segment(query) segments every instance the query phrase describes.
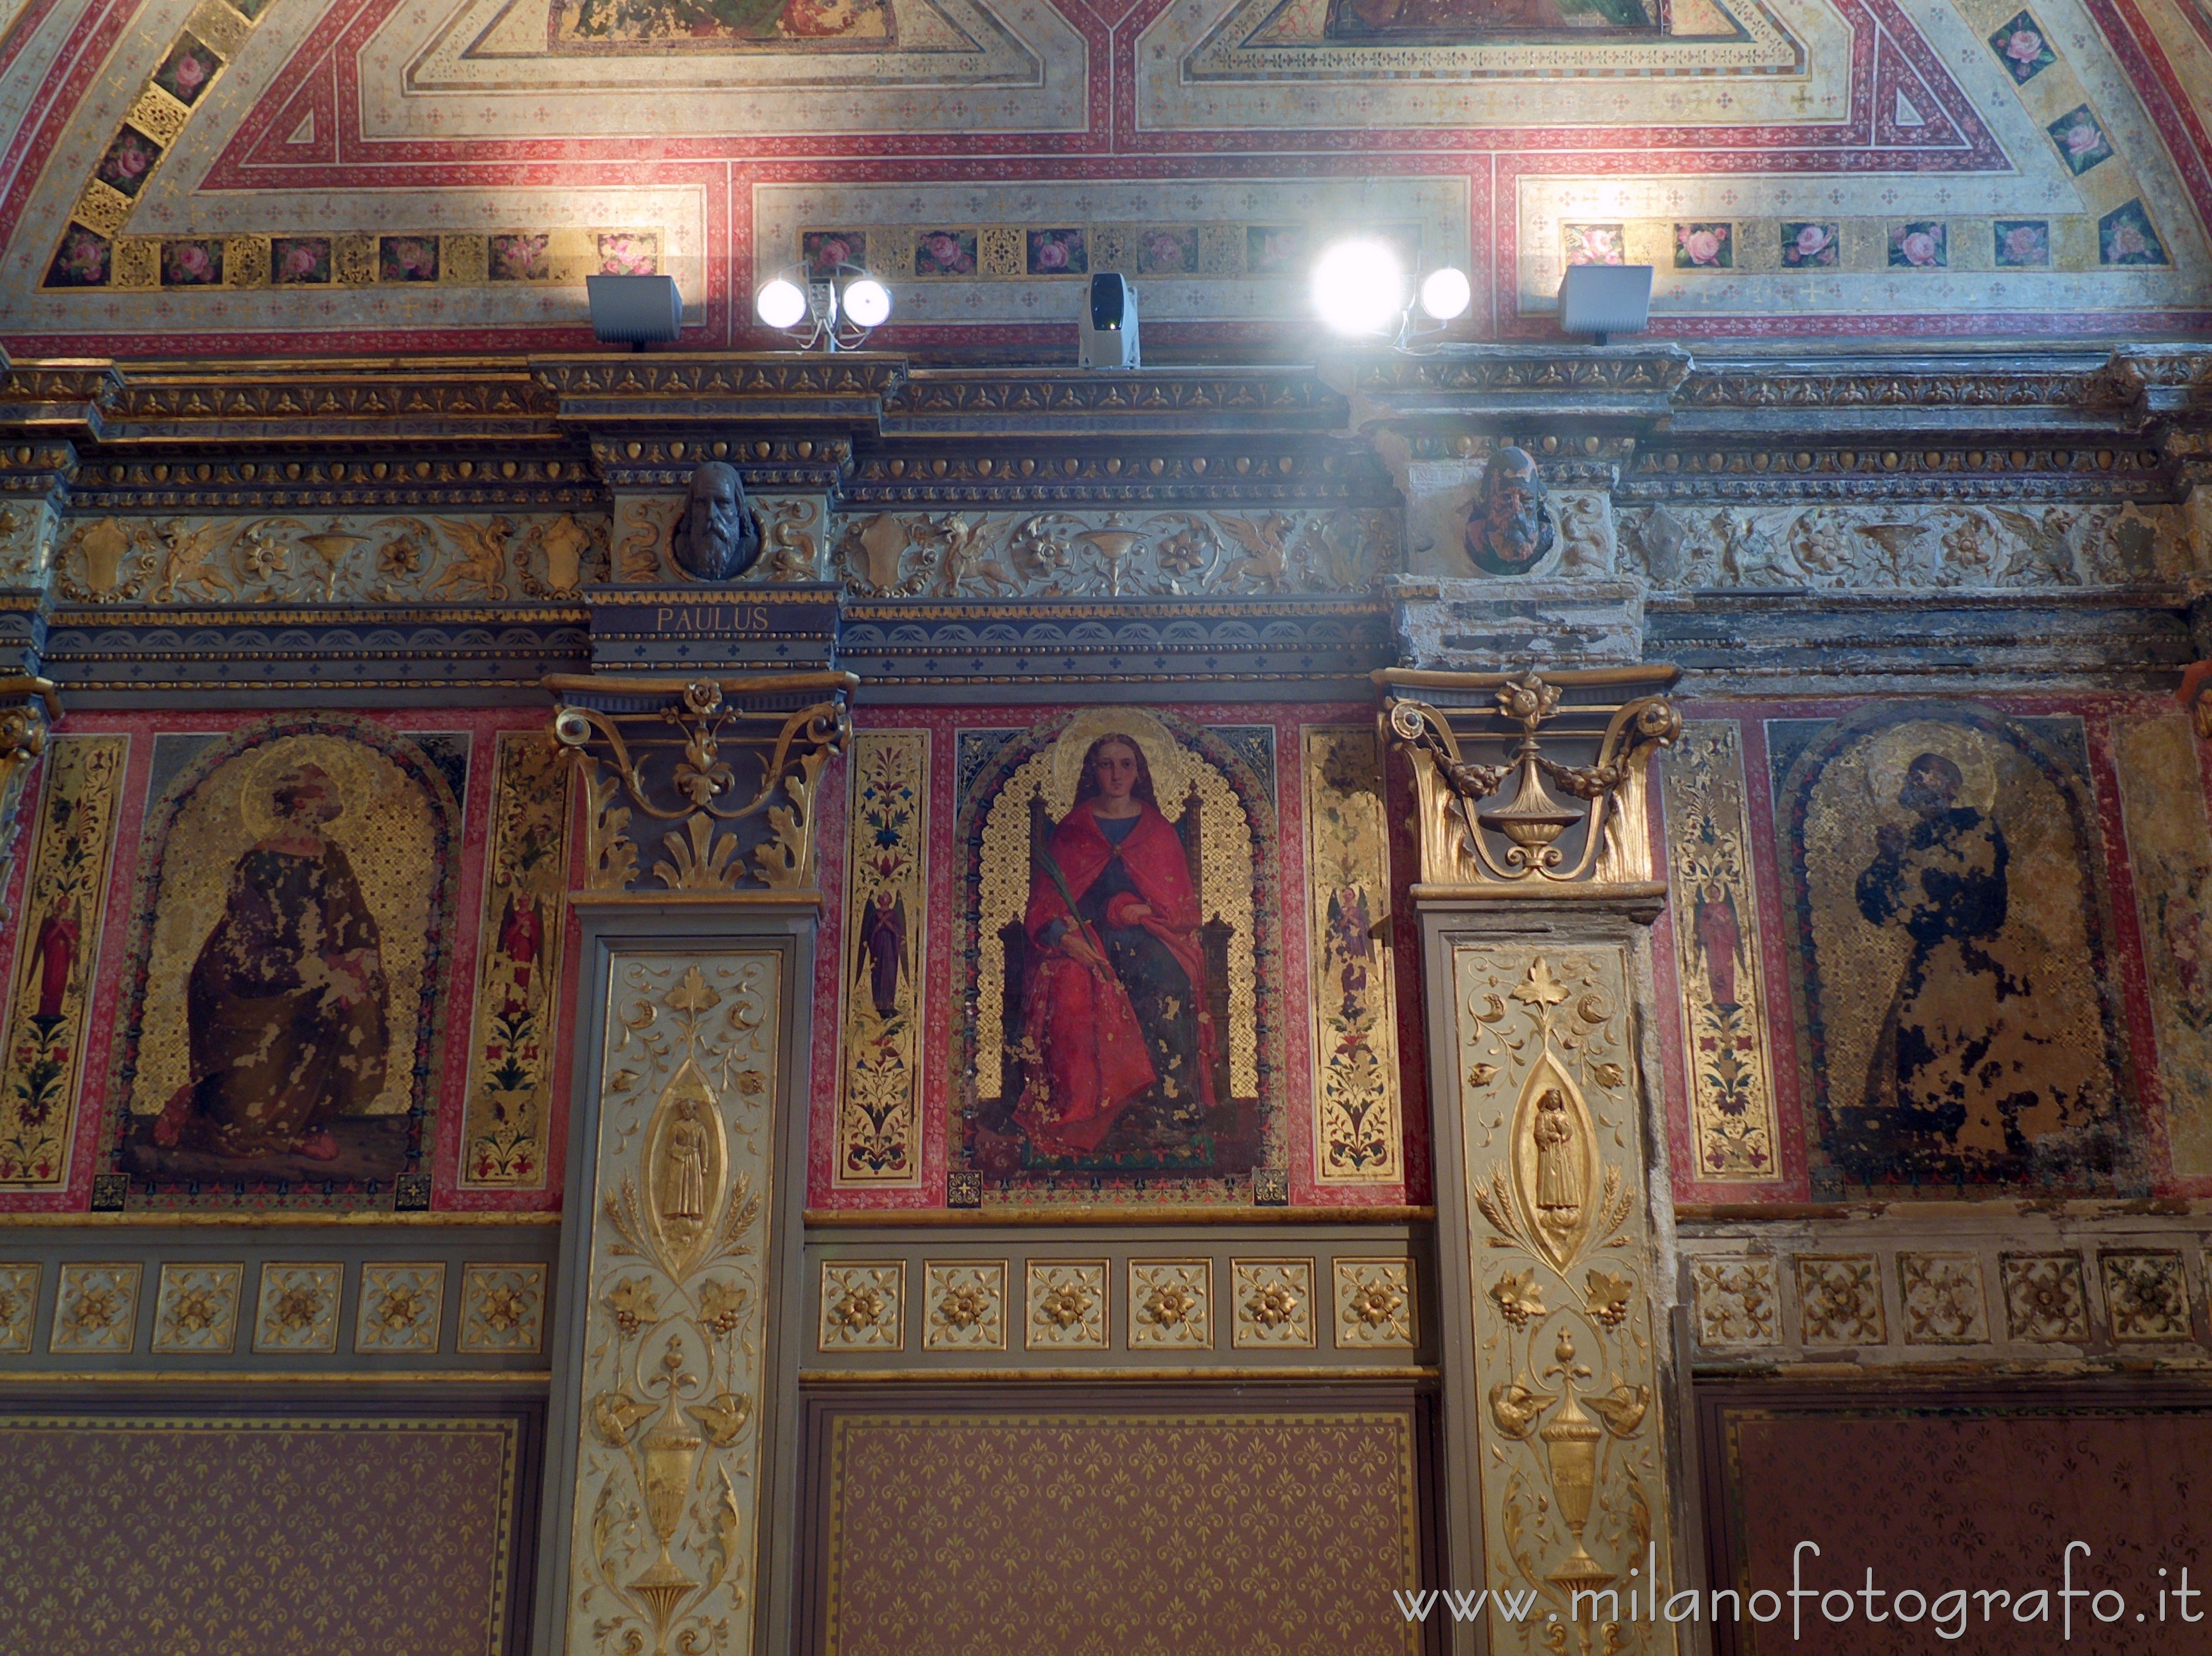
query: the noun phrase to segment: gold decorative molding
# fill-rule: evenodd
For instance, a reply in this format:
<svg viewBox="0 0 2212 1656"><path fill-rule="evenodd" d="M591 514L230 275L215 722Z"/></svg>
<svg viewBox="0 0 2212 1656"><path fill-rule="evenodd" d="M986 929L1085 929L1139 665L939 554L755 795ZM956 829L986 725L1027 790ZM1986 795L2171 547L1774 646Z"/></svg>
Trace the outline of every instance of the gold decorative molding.
<svg viewBox="0 0 2212 1656"><path fill-rule="evenodd" d="M848 701L859 679L848 673L804 673L713 679L616 674L549 675L544 682L558 701L552 735L578 764L586 793L585 882L587 893L643 892L725 896L762 891L796 897L812 894L816 876L815 802L822 768L851 737ZM648 838L641 820L672 825Z"/></svg>
<svg viewBox="0 0 2212 1656"><path fill-rule="evenodd" d="M1385 669L1374 676L1384 695L1387 727L1413 766L1419 801L1421 895L1656 898L1664 893L1652 859L1645 770L1650 754L1680 734L1680 716L1661 693L1680 675L1670 667L1504 674Z"/></svg>

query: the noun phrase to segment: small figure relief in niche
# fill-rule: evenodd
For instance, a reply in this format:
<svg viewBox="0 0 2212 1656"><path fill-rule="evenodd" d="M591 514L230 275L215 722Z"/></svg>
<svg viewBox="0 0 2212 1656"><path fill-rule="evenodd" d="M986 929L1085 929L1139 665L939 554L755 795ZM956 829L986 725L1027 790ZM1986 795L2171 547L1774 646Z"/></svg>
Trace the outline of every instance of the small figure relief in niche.
<svg viewBox="0 0 2212 1656"><path fill-rule="evenodd" d="M2087 780L2074 721L1920 719L1814 741L1785 776L1784 846L1802 830L1802 856L1784 861L1798 884L1804 989L1826 1159L1850 1184L2029 1182L2099 1187L2122 1175L2116 1134L2122 1063L2106 989L2106 913L2086 807ZM1778 769L1797 723L1776 724Z"/></svg>
<svg viewBox="0 0 2212 1656"><path fill-rule="evenodd" d="M705 1218L708 1147L708 1133L699 1118L700 1105L696 1099L684 1099L670 1131L668 1192L663 1215L669 1220L697 1222Z"/></svg>
<svg viewBox="0 0 2212 1656"><path fill-rule="evenodd" d="M1498 447L1490 460L1470 512L1464 540L1468 557L1478 569L1492 575L1516 575L1540 573L1547 568L1557 543L1556 529L1545 483L1534 458L1516 446Z"/></svg>
<svg viewBox="0 0 2212 1656"><path fill-rule="evenodd" d="M1342 996L1342 1015L1349 1020L1358 1012L1367 990L1377 942L1364 889L1355 885L1338 887L1328 898L1326 914L1329 952L1339 963L1338 980Z"/></svg>
<svg viewBox="0 0 2212 1656"><path fill-rule="evenodd" d="M1255 821L1244 792L1218 763L1139 709L1097 709L1078 715L1056 739L1018 738L995 776L981 777L969 807L978 967L971 1014L976 1075L965 1135L967 1163L994 1177L1181 1173L1221 1180L1266 1164L1271 1105L1261 1098L1259 1056L1276 1032L1261 1027L1258 973L1274 959L1255 947L1255 930L1278 920L1260 880Z"/></svg>
<svg viewBox="0 0 2212 1656"><path fill-rule="evenodd" d="M760 556L763 539L758 521L747 502L742 479L736 467L722 461L707 460L696 465L690 478L685 508L672 532L670 554L679 569L696 581L717 583L733 581L750 569Z"/></svg>
<svg viewBox="0 0 2212 1656"><path fill-rule="evenodd" d="M1533 1134L1536 1152L1536 1204L1540 1226L1555 1237L1571 1234L1579 1224L1585 1197L1574 1121L1568 1110L1565 1093L1557 1087L1549 1087L1539 1098Z"/></svg>
<svg viewBox="0 0 2212 1656"><path fill-rule="evenodd" d="M377 728L361 740L306 719L213 745L150 813L133 959L138 965L118 1052L130 1096L118 1135L119 1170L156 1181L360 1185L387 1182L419 1164L434 1069L430 1057L451 898L447 850L459 825L451 779L407 740Z"/></svg>

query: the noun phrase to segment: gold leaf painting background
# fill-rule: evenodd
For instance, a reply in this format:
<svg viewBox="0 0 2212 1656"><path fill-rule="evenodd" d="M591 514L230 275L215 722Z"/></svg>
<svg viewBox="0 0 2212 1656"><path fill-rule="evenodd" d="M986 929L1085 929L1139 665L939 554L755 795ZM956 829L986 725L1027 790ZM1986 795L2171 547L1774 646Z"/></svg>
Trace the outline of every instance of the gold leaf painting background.
<svg viewBox="0 0 2212 1656"><path fill-rule="evenodd" d="M154 923L137 1077L129 1110L139 1115L155 1113L190 1077L185 1001L188 977L198 952L221 917L237 858L263 837L268 784L292 765L312 761L331 776L345 811L321 831L344 851L377 927L386 981L390 1052L385 1086L367 1114L399 1114L408 1110L414 1086L413 1056L435 879L436 821L432 803L397 765L368 746L328 734L283 736L226 760L207 778L180 809L161 853L161 880Z"/></svg>
<svg viewBox="0 0 2212 1656"><path fill-rule="evenodd" d="M1877 854L1876 831L1886 822L1909 831L1916 819L1874 780L1881 748L1905 756L1929 750L1954 758L1971 780L1960 804L1971 804L1977 763L1994 783L1992 815L2009 849L2007 921L1989 952L2017 975L2025 967L2034 983L2031 1016L2073 1083L2105 1071L2106 1060L2099 991L2091 974L2082 849L2062 800L2045 775L2010 744L1950 721L1917 721L1893 727L1855 743L1826 765L1814 788L1805 820L1804 857L1826 1034L1830 1108L1841 1111L1859 1105L1883 1021L1911 953L1911 941L1900 925L1875 926L1864 920L1857 904L1856 880Z"/></svg>

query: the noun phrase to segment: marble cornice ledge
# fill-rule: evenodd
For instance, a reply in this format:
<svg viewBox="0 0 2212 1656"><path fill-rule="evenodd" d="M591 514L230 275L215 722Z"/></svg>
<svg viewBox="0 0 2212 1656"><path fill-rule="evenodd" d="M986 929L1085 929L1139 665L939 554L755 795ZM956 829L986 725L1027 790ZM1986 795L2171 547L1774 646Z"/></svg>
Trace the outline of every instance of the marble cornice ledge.
<svg viewBox="0 0 2212 1656"><path fill-rule="evenodd" d="M99 363L112 383L95 434L104 444L153 447L179 441L243 447L277 441L373 443L426 440L561 441L554 402L532 380L520 359L438 356L416 358L240 359ZM10 417L0 406L0 426Z"/></svg>
<svg viewBox="0 0 2212 1656"><path fill-rule="evenodd" d="M32 359L16 362L0 351L0 435L20 437L100 437L105 428L108 408L120 391L124 380L113 363L100 359Z"/></svg>
<svg viewBox="0 0 2212 1656"><path fill-rule="evenodd" d="M881 429L884 437L951 435L1104 436L1239 433L1278 434L1340 430L1349 408L1346 399L1309 365L1274 368L1163 368L1133 373L1108 373L1073 368L915 368L884 400Z"/></svg>
<svg viewBox="0 0 2212 1656"><path fill-rule="evenodd" d="M1446 346L1425 353L1393 353L1336 359L1324 367L1327 378L1345 387L1352 400L1353 429L1426 417L1455 417L1494 424L1539 417L1547 422L1598 421L1639 424L1664 419L1694 362L1690 352L1674 344L1641 344L1608 346Z"/></svg>
<svg viewBox="0 0 2212 1656"><path fill-rule="evenodd" d="M702 424L810 422L873 426L884 400L908 372L907 358L891 353L680 353L600 351L530 358L530 372L557 401L562 419L572 425Z"/></svg>

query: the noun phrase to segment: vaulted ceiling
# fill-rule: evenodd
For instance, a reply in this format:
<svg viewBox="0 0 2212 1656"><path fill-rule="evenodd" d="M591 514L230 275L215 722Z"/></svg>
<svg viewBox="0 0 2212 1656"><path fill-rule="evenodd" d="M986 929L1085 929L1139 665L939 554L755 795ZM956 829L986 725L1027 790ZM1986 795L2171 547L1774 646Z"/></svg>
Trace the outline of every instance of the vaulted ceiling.
<svg viewBox="0 0 2212 1656"><path fill-rule="evenodd" d="M1067 338L1083 271L1119 268L1138 279L1149 344L1280 354L1312 348L1303 274L1320 239L1355 224L1397 240L1415 259L1468 265L1477 290L1465 338L1545 336L1563 265L1589 260L1656 264L1655 330L1684 338L2123 337L2212 330L2212 0L0 0L0 339L20 354L540 347L581 341L586 272L654 269L678 277L698 345L747 343L751 287L780 265L844 253L890 277L899 310L882 344L1055 347Z"/></svg>

